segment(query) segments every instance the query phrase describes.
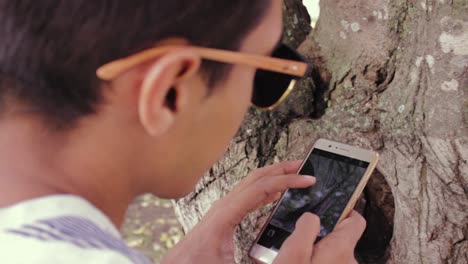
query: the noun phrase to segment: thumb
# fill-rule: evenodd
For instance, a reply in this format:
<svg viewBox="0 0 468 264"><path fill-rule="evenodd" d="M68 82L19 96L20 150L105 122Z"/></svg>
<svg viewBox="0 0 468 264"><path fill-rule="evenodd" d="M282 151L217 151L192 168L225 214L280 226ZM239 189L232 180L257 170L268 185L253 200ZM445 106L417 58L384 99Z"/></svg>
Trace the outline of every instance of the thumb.
<svg viewBox="0 0 468 264"><path fill-rule="evenodd" d="M283 244L279 253L274 262L274 264L294 263L301 264L309 264L311 261L314 245L317 236L320 230L320 221L319 217L313 214L309 213L305 213L297 221L295 230Z"/></svg>
<svg viewBox="0 0 468 264"><path fill-rule="evenodd" d="M360 214L355 211L352 211L349 216L336 226L335 230L332 232L337 233L338 233L343 237L347 237L349 242L353 244L357 244L364 232L366 227L366 221Z"/></svg>

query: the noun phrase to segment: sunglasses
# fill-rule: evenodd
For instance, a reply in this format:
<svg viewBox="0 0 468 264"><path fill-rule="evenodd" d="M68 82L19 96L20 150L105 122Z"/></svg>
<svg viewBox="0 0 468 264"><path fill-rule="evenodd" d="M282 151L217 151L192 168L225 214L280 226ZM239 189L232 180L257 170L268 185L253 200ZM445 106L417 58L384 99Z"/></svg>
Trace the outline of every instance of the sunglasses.
<svg viewBox="0 0 468 264"><path fill-rule="evenodd" d="M256 107L263 110L272 110L284 101L293 90L298 80L306 75L309 68L303 57L294 50L284 44L280 44L274 50L271 57L225 50L185 45L166 45L148 49L125 58L119 59L106 64L97 69L97 74L98 78L104 81L111 81L126 71L136 66L169 52L182 49L190 49L196 52L202 59L225 63L251 66L257 68L254 80L254 88L251 102Z"/></svg>

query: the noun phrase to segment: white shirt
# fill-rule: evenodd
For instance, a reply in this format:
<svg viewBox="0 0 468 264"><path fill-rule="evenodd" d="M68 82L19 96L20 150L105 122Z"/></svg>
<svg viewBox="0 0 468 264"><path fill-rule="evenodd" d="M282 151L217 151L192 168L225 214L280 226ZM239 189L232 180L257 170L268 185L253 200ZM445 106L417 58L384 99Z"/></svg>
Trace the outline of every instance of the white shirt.
<svg viewBox="0 0 468 264"><path fill-rule="evenodd" d="M129 248L121 238L117 229L105 215L87 201L77 196L65 195L57 195L27 201L5 208L0 208L0 263L5 264L151 264L150 260L141 254Z"/></svg>

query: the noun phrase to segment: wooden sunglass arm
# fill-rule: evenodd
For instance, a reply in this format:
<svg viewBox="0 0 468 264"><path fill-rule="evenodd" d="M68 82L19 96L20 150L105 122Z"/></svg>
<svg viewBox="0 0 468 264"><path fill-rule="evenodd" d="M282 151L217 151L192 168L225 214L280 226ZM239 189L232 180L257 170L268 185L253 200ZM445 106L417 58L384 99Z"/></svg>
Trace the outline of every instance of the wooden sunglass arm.
<svg viewBox="0 0 468 264"><path fill-rule="evenodd" d="M248 65L259 69L281 73L299 77L304 76L308 70L308 64L300 61L289 60L253 54L224 50L201 47L184 45L168 45L145 50L125 58L119 59L106 64L97 69L96 75L102 80L107 81L112 80L124 72L132 68L149 60L154 59L168 52L169 52L181 49L190 49L199 54L201 58L214 61L232 64Z"/></svg>

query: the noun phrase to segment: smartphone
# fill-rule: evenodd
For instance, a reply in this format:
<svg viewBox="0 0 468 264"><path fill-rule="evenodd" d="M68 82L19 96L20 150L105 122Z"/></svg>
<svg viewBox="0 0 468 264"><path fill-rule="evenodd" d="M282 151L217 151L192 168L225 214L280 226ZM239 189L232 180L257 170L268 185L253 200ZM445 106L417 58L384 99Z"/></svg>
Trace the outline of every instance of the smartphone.
<svg viewBox="0 0 468 264"><path fill-rule="evenodd" d="M299 169L298 174L315 176L317 180L316 184L308 188L300 189L290 189L285 192L257 238L249 254L256 262L268 264L272 263L283 243L294 230L296 222L305 212L310 212L320 217L321 223L320 232L315 242L318 242L331 232L339 222L346 218L353 209L357 201L373 171L378 161L379 155L375 152L320 138L314 145Z"/></svg>

